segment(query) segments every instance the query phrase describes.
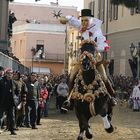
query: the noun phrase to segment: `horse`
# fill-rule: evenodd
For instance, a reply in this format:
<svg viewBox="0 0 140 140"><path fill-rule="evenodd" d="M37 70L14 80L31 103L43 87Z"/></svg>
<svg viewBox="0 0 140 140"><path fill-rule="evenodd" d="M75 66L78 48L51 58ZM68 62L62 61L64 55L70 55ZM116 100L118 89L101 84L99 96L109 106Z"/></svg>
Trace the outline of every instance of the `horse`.
<svg viewBox="0 0 140 140"><path fill-rule="evenodd" d="M79 63L79 68L75 76L73 81L73 85L69 98L75 101L74 102L75 113L78 119L79 123L79 127L80 131L77 140L83 140L85 135L87 139L91 139L93 136L89 123L89 119L93 116L101 115L103 121L104 127L107 133L111 133L115 130L114 129L112 125L111 120L113 108L111 104L111 97L107 90L102 78L101 74L98 72L97 67L97 58L96 53L97 55L95 42L88 42L82 44Z"/></svg>

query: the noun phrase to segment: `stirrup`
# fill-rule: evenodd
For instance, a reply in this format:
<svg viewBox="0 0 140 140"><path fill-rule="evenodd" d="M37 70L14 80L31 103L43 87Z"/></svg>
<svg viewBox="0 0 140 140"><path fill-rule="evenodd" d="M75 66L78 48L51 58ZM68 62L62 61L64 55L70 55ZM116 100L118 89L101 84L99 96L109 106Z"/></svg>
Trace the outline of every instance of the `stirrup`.
<svg viewBox="0 0 140 140"><path fill-rule="evenodd" d="M64 101L64 103L62 105L61 109L67 111L68 111L68 109L70 106L70 100L68 100Z"/></svg>
<svg viewBox="0 0 140 140"><path fill-rule="evenodd" d="M68 111L68 109L64 107L61 107L62 110L67 111Z"/></svg>

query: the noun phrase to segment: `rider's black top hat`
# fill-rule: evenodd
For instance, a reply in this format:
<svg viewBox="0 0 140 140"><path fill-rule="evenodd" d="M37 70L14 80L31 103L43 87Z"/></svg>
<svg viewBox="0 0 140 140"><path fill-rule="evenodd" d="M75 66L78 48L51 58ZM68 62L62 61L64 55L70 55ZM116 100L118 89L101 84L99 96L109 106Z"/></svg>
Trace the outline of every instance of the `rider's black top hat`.
<svg viewBox="0 0 140 140"><path fill-rule="evenodd" d="M81 16L80 17L86 16L93 17L95 16L91 15L91 10L89 9L82 9L81 12Z"/></svg>

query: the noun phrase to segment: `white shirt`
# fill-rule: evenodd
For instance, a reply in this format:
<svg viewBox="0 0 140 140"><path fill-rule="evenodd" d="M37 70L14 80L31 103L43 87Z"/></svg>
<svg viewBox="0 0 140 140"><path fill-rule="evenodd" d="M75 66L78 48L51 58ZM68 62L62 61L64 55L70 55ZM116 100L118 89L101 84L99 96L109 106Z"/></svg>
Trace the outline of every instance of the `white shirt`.
<svg viewBox="0 0 140 140"><path fill-rule="evenodd" d="M132 98L136 99L134 98L139 98L140 100L140 88L139 90L138 86L136 86L133 88L132 97Z"/></svg>
<svg viewBox="0 0 140 140"><path fill-rule="evenodd" d="M63 96L64 97L68 96L69 88L67 84L62 82L58 85L57 90L57 92L59 96Z"/></svg>
<svg viewBox="0 0 140 140"><path fill-rule="evenodd" d="M102 22L102 21L96 18L93 18L93 23L91 23L89 27L88 27L86 31L82 32L81 31L81 36L82 36L84 40L89 40L87 39L95 41L95 38L97 38L97 43L96 41L97 47L97 51L102 52L104 51L105 47L106 47L109 45L105 42L106 40L107 39L103 36L101 28ZM66 17L68 20L69 24L79 29L79 31L80 31L82 27L81 25L81 21L76 18L72 16L66 16ZM90 36L90 31L92 34L92 36Z"/></svg>

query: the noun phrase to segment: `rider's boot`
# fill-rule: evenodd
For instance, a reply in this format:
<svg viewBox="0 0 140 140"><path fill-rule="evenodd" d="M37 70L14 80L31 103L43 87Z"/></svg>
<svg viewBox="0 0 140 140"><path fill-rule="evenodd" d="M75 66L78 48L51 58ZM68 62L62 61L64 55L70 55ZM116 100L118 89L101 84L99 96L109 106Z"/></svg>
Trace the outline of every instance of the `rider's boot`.
<svg viewBox="0 0 140 140"><path fill-rule="evenodd" d="M109 80L108 80L104 82L108 92L111 96L111 103L113 106L117 105L117 101L115 97L115 95L116 97L115 92L112 86L112 85Z"/></svg>
<svg viewBox="0 0 140 140"><path fill-rule="evenodd" d="M109 94L110 94L111 98L112 106L114 106L118 103L117 102L115 98L115 92L112 86L112 85L109 80L106 73L105 68L103 63L102 63L98 65L97 68L102 77L103 80Z"/></svg>

